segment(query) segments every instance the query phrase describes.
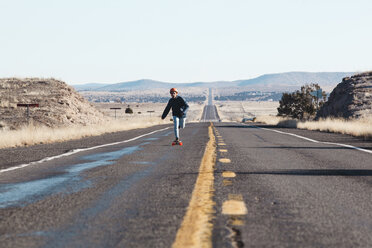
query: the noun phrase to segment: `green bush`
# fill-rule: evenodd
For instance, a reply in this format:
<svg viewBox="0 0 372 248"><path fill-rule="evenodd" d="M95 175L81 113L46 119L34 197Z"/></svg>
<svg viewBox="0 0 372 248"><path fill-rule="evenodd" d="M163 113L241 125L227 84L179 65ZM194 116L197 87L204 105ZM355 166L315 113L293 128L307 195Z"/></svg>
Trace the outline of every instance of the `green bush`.
<svg viewBox="0 0 372 248"><path fill-rule="evenodd" d="M133 114L133 110L129 107L128 106L125 110L125 113L128 114Z"/></svg>
<svg viewBox="0 0 372 248"><path fill-rule="evenodd" d="M278 116L290 117L298 119L308 119L315 116L317 111L324 103L326 99L326 93L322 91L322 95L320 99L310 94L311 92L316 91L321 89L318 84L311 84L309 85L305 85L301 87L301 90L298 90L292 93L283 93L281 100L279 101L280 105L277 109L278 111Z"/></svg>

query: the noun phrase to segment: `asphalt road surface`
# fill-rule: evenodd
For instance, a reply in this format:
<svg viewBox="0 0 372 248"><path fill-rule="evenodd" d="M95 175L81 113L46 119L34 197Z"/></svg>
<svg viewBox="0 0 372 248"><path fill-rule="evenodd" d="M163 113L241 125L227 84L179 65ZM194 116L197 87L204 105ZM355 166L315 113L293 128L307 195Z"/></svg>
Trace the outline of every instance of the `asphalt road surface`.
<svg viewBox="0 0 372 248"><path fill-rule="evenodd" d="M207 103L204 108L200 122L219 122L220 120L216 106L213 103L213 92L211 88L210 87L207 102Z"/></svg>
<svg viewBox="0 0 372 248"><path fill-rule="evenodd" d="M218 122L219 120L220 119L216 108L215 105L206 105L204 108L202 115L201 122Z"/></svg>
<svg viewBox="0 0 372 248"><path fill-rule="evenodd" d="M217 161L215 174L221 175L228 170L234 177L217 176L215 184L216 216L213 240L216 247L224 247L225 243L233 242L248 247L372 247L372 241L372 169L372 142L366 142L348 136L300 130L271 128L264 129L249 125L219 123L215 125L221 137L218 148L218 158L228 158L230 163ZM247 212L242 215L221 215L223 203L230 199L236 198L244 202ZM358 150L341 146L343 143L366 149ZM339 144L316 143L315 141L330 142ZM233 236L227 236L226 226ZM280 134L271 130L280 130ZM287 133L295 134L299 136L288 135Z"/></svg>
<svg viewBox="0 0 372 248"><path fill-rule="evenodd" d="M372 143L345 135L235 123L189 123L181 133L182 146L170 146L174 135L171 126L160 126L111 134L62 143L0 150L0 247L172 247L183 247L175 240L195 222L206 220L207 224L198 224L196 228L202 228L202 243L196 243L196 248L204 244L220 247L372 247L372 187ZM200 208L210 204L212 211L203 211L187 224L186 219ZM208 153L213 159L213 167L203 171L202 166ZM198 188L207 174L213 176L209 186ZM213 107L208 107L205 120L214 119ZM207 152L210 143L214 145L212 153ZM199 200L206 196L211 201ZM187 234L190 241L195 236Z"/></svg>

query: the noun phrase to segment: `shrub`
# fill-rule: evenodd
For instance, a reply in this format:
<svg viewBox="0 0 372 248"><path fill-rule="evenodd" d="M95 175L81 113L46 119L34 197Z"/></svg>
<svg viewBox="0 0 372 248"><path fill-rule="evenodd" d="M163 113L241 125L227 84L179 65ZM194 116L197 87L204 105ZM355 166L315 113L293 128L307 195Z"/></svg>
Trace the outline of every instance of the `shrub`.
<svg viewBox="0 0 372 248"><path fill-rule="evenodd" d="M292 93L283 93L281 100L279 101L280 105L277 109L278 111L278 116L290 117L298 119L304 119L304 118L308 119L315 116L317 111L324 103L326 99L326 93L322 91L322 97L318 100L316 96L311 95L310 93L321 89L318 84L313 84L309 85L305 85L300 88L302 89Z"/></svg>
<svg viewBox="0 0 372 248"><path fill-rule="evenodd" d="M125 113L128 114L133 114L133 110L129 107L128 106L125 110Z"/></svg>

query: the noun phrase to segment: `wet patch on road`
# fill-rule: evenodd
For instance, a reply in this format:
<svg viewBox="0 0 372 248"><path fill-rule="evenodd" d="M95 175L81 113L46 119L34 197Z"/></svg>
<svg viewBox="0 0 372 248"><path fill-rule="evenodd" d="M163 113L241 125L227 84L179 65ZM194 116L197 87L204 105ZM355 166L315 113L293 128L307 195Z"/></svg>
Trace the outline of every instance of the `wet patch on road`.
<svg viewBox="0 0 372 248"><path fill-rule="evenodd" d="M65 229L59 230L50 234L49 239L44 247L59 247L61 243L67 246L71 245L72 247L79 246L73 244L81 244L82 239L84 244L89 247L96 246L98 243L90 244L89 236L83 235L84 231L91 229L90 225L92 221L105 211L109 209L117 197L121 195L139 181L148 176L154 171L154 167L148 167L147 169L137 172L119 182L119 183L109 190L99 199L88 208L84 210L80 213L80 217L85 221L78 221L74 223L70 226ZM105 237L107 238L102 238L102 242L108 242L112 239L109 237ZM102 247L105 245L99 243L97 247Z"/></svg>
<svg viewBox="0 0 372 248"><path fill-rule="evenodd" d="M134 161L129 163L133 164L146 165L155 165L156 163L148 161Z"/></svg>
<svg viewBox="0 0 372 248"><path fill-rule="evenodd" d="M168 132L160 136L164 136L164 137L168 136L173 133L175 132L172 131Z"/></svg>
<svg viewBox="0 0 372 248"><path fill-rule="evenodd" d="M4 184L0 185L0 208L4 208L12 206L24 206L28 204L42 199L47 196L58 193L72 193L77 192L92 185L92 181L82 178L81 173L87 170L103 166L112 165L120 158L126 155L129 155L135 152L142 150L141 146L149 144L149 141L136 146L127 147L120 150L83 156L80 159L84 161L92 161L69 166L62 171L57 171L56 176L25 182L10 184Z"/></svg>
<svg viewBox="0 0 372 248"><path fill-rule="evenodd" d="M135 218L139 213L137 208L133 209L122 209L122 211L112 211L113 206L115 205L118 198L124 197L123 195L142 180L144 180L156 171L156 167L163 161L168 159L168 154L166 154L154 162L148 162L134 161L130 163L138 164L151 165L120 180L115 186L104 192L101 197L92 203L89 207L82 210L78 215L75 222L65 228L49 232L48 240L44 247L60 247L60 245L72 247L77 247L83 244L88 247L115 247L120 239L113 237L111 232L101 231L102 226L96 226L92 224L104 214L109 215L112 220L122 219L124 211L127 218ZM91 238L87 233L99 232L101 236L101 240L92 242ZM118 224L114 222L106 222L111 227Z"/></svg>
<svg viewBox="0 0 372 248"><path fill-rule="evenodd" d="M160 139L158 138L148 138L144 140L148 141L152 141Z"/></svg>

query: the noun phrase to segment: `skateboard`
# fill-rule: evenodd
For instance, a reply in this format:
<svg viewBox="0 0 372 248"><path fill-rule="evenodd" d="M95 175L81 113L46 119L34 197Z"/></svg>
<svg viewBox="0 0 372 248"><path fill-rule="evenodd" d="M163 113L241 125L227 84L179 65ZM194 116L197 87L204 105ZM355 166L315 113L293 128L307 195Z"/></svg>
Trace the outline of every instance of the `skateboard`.
<svg viewBox="0 0 372 248"><path fill-rule="evenodd" d="M173 141L172 144L172 146L177 145L183 146L181 145L183 145L182 141Z"/></svg>

